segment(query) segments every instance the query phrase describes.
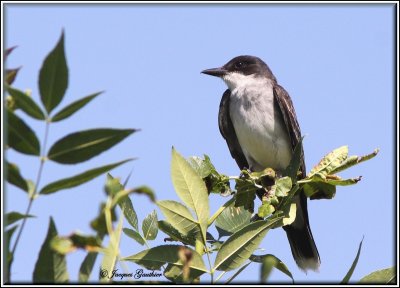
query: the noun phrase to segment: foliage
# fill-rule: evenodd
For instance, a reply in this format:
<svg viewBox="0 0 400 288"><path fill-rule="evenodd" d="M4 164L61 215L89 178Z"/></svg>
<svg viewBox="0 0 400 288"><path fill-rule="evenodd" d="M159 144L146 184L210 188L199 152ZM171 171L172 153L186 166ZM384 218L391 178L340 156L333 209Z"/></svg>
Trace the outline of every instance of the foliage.
<svg viewBox="0 0 400 288"><path fill-rule="evenodd" d="M227 273L231 275L223 280L226 284L230 283L252 263L260 263L260 282L266 282L273 268L281 271L294 283L292 274L284 263L273 254L256 255L263 238L275 228L291 224L296 218L296 206L291 199L301 190L311 199L332 199L335 195L337 186L353 185L360 181L361 177L342 179L337 173L376 156L379 150L364 156L348 156L348 146L343 146L326 155L302 180L299 176L302 142L295 149L290 164L281 175L269 168L259 172L243 170L239 176L228 176L217 171L209 156L185 158L172 148L171 177L174 188L181 202L169 200L157 200L153 191L147 186L129 188L107 172L133 159L127 159L104 165L40 186L43 166L48 160L64 165L75 164L87 161L110 149L137 130L125 129L96 128L69 134L56 141L47 149L48 128L55 123L66 120L99 96L102 92L93 93L55 111L64 98L68 83L69 72L64 49L64 33L62 33L58 43L45 59L39 73L40 104L30 94L11 86L20 68L6 70L5 85L8 95L6 99L7 135L7 147L21 153L38 157L40 168L35 182L24 177L24 170L14 163L6 161L7 181L27 193L28 207L25 213L13 211L6 214L5 242L7 282L11 281L9 274L17 246L27 220L35 215L29 215L32 205L39 196L54 194L64 189L71 189L106 173L105 200L100 205L99 213L90 223L94 233L90 235L74 232L67 236L58 235L54 219L50 219L47 235L39 252L33 275L33 282L39 283L70 282L66 259L68 254L80 249L87 252L80 268L78 278L81 283L89 282L94 269L98 272L100 282L117 281L113 273L117 264L124 265L128 262L133 262L174 283L197 283L206 281L205 274L210 274L211 283L219 283ZM160 220L156 209L147 215L140 224L131 197L136 194L145 194L165 218ZM393 268L373 272L362 279L360 283L394 283L396 278ZM124 235L137 247L145 246L144 250L131 252L126 256L121 256L120 243ZM45 126L45 135L40 139L21 114L31 118L42 122ZM212 214L209 203L211 193L230 198ZM342 283L348 283L356 267L361 251L362 241L356 256ZM160 234L159 230L167 235L166 244L150 247L151 242ZM214 237L210 228L215 225L219 237ZM94 267L98 255L102 257L100 267ZM254 211L258 213L259 221L251 218ZM261 202L257 208L256 195L260 197ZM11 48L5 52L6 57L12 52Z"/></svg>

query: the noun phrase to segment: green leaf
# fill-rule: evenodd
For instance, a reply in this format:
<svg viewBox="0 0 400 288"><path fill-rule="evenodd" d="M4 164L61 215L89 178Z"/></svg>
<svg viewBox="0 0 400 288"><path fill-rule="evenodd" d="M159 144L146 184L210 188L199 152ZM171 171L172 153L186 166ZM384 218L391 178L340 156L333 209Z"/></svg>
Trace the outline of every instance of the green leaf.
<svg viewBox="0 0 400 288"><path fill-rule="evenodd" d="M275 210L274 206L267 202L262 202L264 203L260 206L259 206L257 215L262 218L268 217L267 216L272 214Z"/></svg>
<svg viewBox="0 0 400 288"><path fill-rule="evenodd" d="M138 218L132 203L131 199L127 195L117 202L129 224L136 230L138 230ZM107 174L106 190L107 194L113 197L115 197L117 193L124 190L124 187L120 182L118 178L114 178L111 174Z"/></svg>
<svg viewBox="0 0 400 288"><path fill-rule="evenodd" d="M113 271L118 257L119 257L119 252L120 242L122 231L123 216L122 218L121 216L118 224L115 230L114 229L110 235L110 239L108 247L106 248L104 252L104 256L101 265L101 270L109 271L109 272ZM102 277L100 282L109 282L111 279L107 277ZM100 272L100 276L101 278L101 274Z"/></svg>
<svg viewBox="0 0 400 288"><path fill-rule="evenodd" d="M4 257L3 259L7 261L7 265L5 269L4 270L4 274L6 275L5 280L3 283L9 283L10 281L11 265L13 261L14 256L10 248L11 244L11 239L18 226L19 225L16 225L12 227L5 231L4 244L4 248L3 248L6 254L5 255L6 257L2 256Z"/></svg>
<svg viewBox="0 0 400 288"><path fill-rule="evenodd" d="M20 118L10 110L8 108L6 113L7 117L7 128L8 132L7 137L8 137L8 141L7 145L19 152L30 155L40 155L40 146L39 141L36 135L32 129Z"/></svg>
<svg viewBox="0 0 400 288"><path fill-rule="evenodd" d="M209 202L207 189L201 178L185 159L173 148L172 151L171 174L172 180L175 190L178 195L186 205L193 209L199 222L202 235L205 244L207 227L207 223L209 216Z"/></svg>
<svg viewBox="0 0 400 288"><path fill-rule="evenodd" d="M188 157L188 162L192 168L196 171L199 176L203 179L210 175L213 169L215 169L214 167L209 160L209 158L203 159L197 156L193 156L189 158Z"/></svg>
<svg viewBox="0 0 400 288"><path fill-rule="evenodd" d="M246 261L259 245L268 231L273 225L273 224L281 219L277 218L271 221L259 221L253 222L236 232L224 242L219 251L216 258L213 270L229 271L240 267L244 261Z"/></svg>
<svg viewBox="0 0 400 288"><path fill-rule="evenodd" d="M34 269L33 276L33 283L63 283L68 282L68 278L69 278L67 269L65 256L58 253L51 249L51 245L50 244L53 237L57 236L57 230L54 221L50 216L50 221L48 230L47 235L42 246Z"/></svg>
<svg viewBox="0 0 400 288"><path fill-rule="evenodd" d="M98 252L88 252L83 261L80 267L78 278L78 282L88 282L89 278L91 274L98 255ZM98 235L100 242L102 242L104 237L104 235L100 235L98 232L97 236Z"/></svg>
<svg viewBox="0 0 400 288"><path fill-rule="evenodd" d="M275 256L271 254L266 254L264 255L251 255L249 259L253 262L262 263L263 266L268 266L268 262L272 264L271 270L274 267L282 272L292 279L293 283L295 282L291 273L287 267L280 259ZM268 272L267 267L262 267L262 279L267 279L265 272Z"/></svg>
<svg viewBox="0 0 400 288"><path fill-rule="evenodd" d="M6 226L11 225L20 220L26 218L31 218L36 216L30 215L22 214L18 212L10 212L6 214L5 215L5 224L8 225Z"/></svg>
<svg viewBox="0 0 400 288"><path fill-rule="evenodd" d="M86 161L94 157L107 150L121 141L137 130L133 129L91 129L70 134L56 142L50 149L48 156L49 159L62 164L74 164Z"/></svg>
<svg viewBox="0 0 400 288"><path fill-rule="evenodd" d="M24 179L20 173L18 166L16 164L6 161L6 169L7 181L12 184L18 187L26 192L30 191L29 190L28 184L26 180Z"/></svg>
<svg viewBox="0 0 400 288"><path fill-rule="evenodd" d="M368 160L373 158L378 154L379 150L380 149L375 149L372 153L362 156L356 156L354 155L349 157L337 167L331 171L332 175L334 173L337 173L351 167L360 163Z"/></svg>
<svg viewBox="0 0 400 288"><path fill-rule="evenodd" d="M98 92L93 94L92 94L76 101L70 104L57 113L51 118L51 122L57 122L63 120L67 118L82 108L97 96L104 92Z"/></svg>
<svg viewBox="0 0 400 288"><path fill-rule="evenodd" d="M124 234L133 239L140 244L143 245L145 244L145 242L143 238L137 231L127 228L123 228L123 230Z"/></svg>
<svg viewBox="0 0 400 288"><path fill-rule="evenodd" d="M19 108L27 114L32 117L39 120L45 120L46 118L43 112L33 99L21 91L13 88L9 86L6 86L7 90L9 93L14 99L18 108Z"/></svg>
<svg viewBox="0 0 400 288"><path fill-rule="evenodd" d="M134 209L131 199L127 196L128 197L124 197L118 204L123 212L124 215L130 225L137 230L138 230L138 220L137 215Z"/></svg>
<svg viewBox="0 0 400 288"><path fill-rule="evenodd" d="M78 278L78 282L82 283L84 282L88 282L90 276L97 258L98 254L97 252L88 252L83 261L80 267Z"/></svg>
<svg viewBox="0 0 400 288"><path fill-rule="evenodd" d="M215 226L219 233L219 237L228 236L234 233L250 223L251 213L247 210L242 207L234 207L232 204L225 209L223 211L216 219Z"/></svg>
<svg viewBox="0 0 400 288"><path fill-rule="evenodd" d="M41 97L42 102L46 109L49 114L62 100L68 85L68 69L65 56L64 45L64 32L62 32L61 36L55 48L49 53L44 61L40 70L39 79L39 89Z"/></svg>
<svg viewBox="0 0 400 288"><path fill-rule="evenodd" d="M170 264L168 264L164 271L164 276L169 280L175 283L181 284L182 283L191 283L197 278L206 272L200 270L190 269L189 276L188 274L188 279L185 280L183 276L183 270L181 266Z"/></svg>
<svg viewBox="0 0 400 288"><path fill-rule="evenodd" d="M297 182L297 174L300 168L301 164L301 158L303 153L302 144L304 137L304 135L299 142L297 144L293 152L293 154L290 162L288 166L285 170L283 174L285 176L289 176L294 184Z"/></svg>
<svg viewBox="0 0 400 288"><path fill-rule="evenodd" d="M194 250L184 246L174 245L161 245L163 246L158 246L121 259L123 261L131 261L146 268L150 270L160 270L163 265L167 263L182 267L183 264L179 257L179 253L180 249L188 249L191 253L192 258L189 265L190 269L198 270L199 271L208 272L203 261L202 257Z"/></svg>
<svg viewBox="0 0 400 288"><path fill-rule="evenodd" d="M76 232L67 237L63 237L57 236L52 239L50 243L51 248L57 252L64 255L68 253L72 252L79 248L86 250L90 252L98 252L100 248L102 248L101 244L101 240L97 236L85 235L80 233Z"/></svg>
<svg viewBox="0 0 400 288"><path fill-rule="evenodd" d="M142 227L144 238L147 240L153 240L156 238L158 231L158 223L157 214L155 210L151 213L143 220Z"/></svg>
<svg viewBox="0 0 400 288"><path fill-rule="evenodd" d="M106 222L105 211L110 209L106 209L106 205L103 201L100 206L99 213L96 217L97 218L93 219L90 223L90 226L95 230L100 237L103 237L108 234L107 226ZM111 207L111 221L114 222L118 219L115 213L115 207Z"/></svg>
<svg viewBox="0 0 400 288"><path fill-rule="evenodd" d="M283 197L287 196L288 192L291 190L292 186L292 182L291 178L287 177L283 177L276 180L275 185L276 185L275 190L275 195L278 197Z"/></svg>
<svg viewBox="0 0 400 288"><path fill-rule="evenodd" d="M158 228L163 232L171 237L172 238L168 240L171 241L178 241L183 243L189 245L195 246L196 238L196 234L194 233L190 233L187 235L185 235L181 233L172 225L166 221L160 220L162 221L158 221ZM163 240L166 241L166 240L167 239Z"/></svg>
<svg viewBox="0 0 400 288"><path fill-rule="evenodd" d="M395 267L391 267L389 268L380 270L373 272L362 278L359 282L361 284L373 284L377 285L386 284L396 284L396 279L397 279Z"/></svg>
<svg viewBox="0 0 400 288"><path fill-rule="evenodd" d="M6 69L5 72L5 83L9 85L10 85L14 82L17 75L21 67L17 67L19 68L10 69Z"/></svg>
<svg viewBox="0 0 400 288"><path fill-rule="evenodd" d="M315 175L317 174L321 174L322 176L331 174L336 169L347 159L348 153L348 146L343 146L334 150L325 156L320 161L310 172L307 176L307 178L311 178Z"/></svg>
<svg viewBox="0 0 400 288"><path fill-rule="evenodd" d="M177 230L182 234L186 236L190 233L195 233L192 231L199 231L199 223L195 220L194 220L192 215L186 206L178 202L170 200L166 200L162 201L158 201L157 204L169 223Z"/></svg>
<svg viewBox="0 0 400 288"><path fill-rule="evenodd" d="M239 269L237 269L239 270L235 272L235 274L230 277L225 283L225 284L229 284L230 283L245 269L252 263L250 262L248 262L248 263L244 265Z"/></svg>
<svg viewBox="0 0 400 288"><path fill-rule="evenodd" d="M336 192L336 186L332 185L328 183L320 182L310 182L312 183L307 183L303 186L303 190L306 196L310 198L311 200L326 199L331 199L335 196Z"/></svg>
<svg viewBox="0 0 400 288"><path fill-rule="evenodd" d="M153 190L147 186L140 186L133 189L132 188L132 193L141 194L143 194L147 196L153 202L157 201L156 200L155 194Z"/></svg>
<svg viewBox="0 0 400 288"><path fill-rule="evenodd" d="M362 239L359 245L359 247L355 258L349 270L343 279L341 283L342 284L348 284L353 273L357 265L359 258L362 246L363 240L364 239Z"/></svg>
<svg viewBox="0 0 400 288"><path fill-rule="evenodd" d="M125 163L133 159L128 159L126 160L110 164L89 170L77 175L67 178L62 179L54 182L47 185L41 189L40 194L50 194L58 191L63 189L67 189L78 186L91 180L98 176L107 172L112 169Z"/></svg>

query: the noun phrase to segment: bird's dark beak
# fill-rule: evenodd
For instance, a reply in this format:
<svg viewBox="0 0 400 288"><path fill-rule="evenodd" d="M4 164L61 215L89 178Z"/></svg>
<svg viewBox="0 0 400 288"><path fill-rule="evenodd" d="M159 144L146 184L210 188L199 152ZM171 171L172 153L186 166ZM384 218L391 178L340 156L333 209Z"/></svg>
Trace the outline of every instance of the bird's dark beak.
<svg viewBox="0 0 400 288"><path fill-rule="evenodd" d="M218 68L215 68L203 70L201 73L213 76L220 77L221 77L227 74L227 70L226 70L222 67Z"/></svg>

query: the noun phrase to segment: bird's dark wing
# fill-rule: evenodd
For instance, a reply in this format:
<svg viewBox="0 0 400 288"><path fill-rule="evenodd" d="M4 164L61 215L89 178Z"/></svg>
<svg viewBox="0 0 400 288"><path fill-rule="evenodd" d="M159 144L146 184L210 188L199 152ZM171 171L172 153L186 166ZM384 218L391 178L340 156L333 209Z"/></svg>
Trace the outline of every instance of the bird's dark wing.
<svg viewBox="0 0 400 288"><path fill-rule="evenodd" d="M240 169L242 170L249 167L240 145L233 125L230 116L229 109L230 97L231 93L229 89L224 92L220 103L218 119L220 132L226 141L230 151L231 155L235 160Z"/></svg>
<svg viewBox="0 0 400 288"><path fill-rule="evenodd" d="M273 90L274 92L274 98L283 118L291 141L292 149L294 150L296 146L301 140L301 131L297 119L293 104L289 95L285 89L276 83ZM303 179L306 173L303 150L302 149L301 163L300 168L302 172Z"/></svg>

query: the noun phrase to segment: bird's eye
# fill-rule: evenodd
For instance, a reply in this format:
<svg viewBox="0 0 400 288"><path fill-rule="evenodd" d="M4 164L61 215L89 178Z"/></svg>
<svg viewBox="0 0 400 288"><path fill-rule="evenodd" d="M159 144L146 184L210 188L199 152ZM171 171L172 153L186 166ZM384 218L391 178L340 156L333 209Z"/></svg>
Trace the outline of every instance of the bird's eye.
<svg viewBox="0 0 400 288"><path fill-rule="evenodd" d="M246 63L242 61L239 61L241 62L237 62L235 65L235 68L239 69L245 67L246 65Z"/></svg>

